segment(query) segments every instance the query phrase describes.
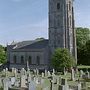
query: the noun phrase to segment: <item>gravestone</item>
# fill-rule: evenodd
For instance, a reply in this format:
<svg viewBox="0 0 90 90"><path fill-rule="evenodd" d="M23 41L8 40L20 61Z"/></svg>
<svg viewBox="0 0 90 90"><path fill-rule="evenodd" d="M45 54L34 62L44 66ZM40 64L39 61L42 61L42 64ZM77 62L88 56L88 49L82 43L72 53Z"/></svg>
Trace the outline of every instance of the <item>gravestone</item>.
<svg viewBox="0 0 90 90"><path fill-rule="evenodd" d="M67 79L63 79L62 77L61 82L60 88L62 88L59 90L69 90L69 87L67 83Z"/></svg>
<svg viewBox="0 0 90 90"><path fill-rule="evenodd" d="M36 77L36 82L35 80L36 84L41 84L41 79L38 77Z"/></svg>
<svg viewBox="0 0 90 90"><path fill-rule="evenodd" d="M55 74L55 69L53 69L53 74Z"/></svg>
<svg viewBox="0 0 90 90"><path fill-rule="evenodd" d="M77 90L81 90L81 83L78 83Z"/></svg>
<svg viewBox="0 0 90 90"><path fill-rule="evenodd" d="M31 81L29 84L29 90L36 90L36 85L34 81Z"/></svg>
<svg viewBox="0 0 90 90"><path fill-rule="evenodd" d="M18 69L14 68L14 75L17 79L17 70Z"/></svg>
<svg viewBox="0 0 90 90"><path fill-rule="evenodd" d="M33 70L34 74L35 76L36 74L36 69Z"/></svg>
<svg viewBox="0 0 90 90"><path fill-rule="evenodd" d="M20 83L21 87L26 87L26 76L24 75L21 76L21 80Z"/></svg>
<svg viewBox="0 0 90 90"><path fill-rule="evenodd" d="M5 71L5 75L7 78L8 74L8 68L6 68Z"/></svg>
<svg viewBox="0 0 90 90"><path fill-rule="evenodd" d="M51 75L49 71L48 72L48 77L51 77Z"/></svg>
<svg viewBox="0 0 90 90"><path fill-rule="evenodd" d="M32 78L30 74L29 74L29 75L27 78L29 83L32 79Z"/></svg>
<svg viewBox="0 0 90 90"><path fill-rule="evenodd" d="M81 69L80 72L80 78L83 78L84 73Z"/></svg>
<svg viewBox="0 0 90 90"><path fill-rule="evenodd" d="M73 68L71 70L71 80L74 81L75 79L75 72Z"/></svg>
<svg viewBox="0 0 90 90"><path fill-rule="evenodd" d="M11 77L11 85L14 85L16 80L15 77Z"/></svg>
<svg viewBox="0 0 90 90"><path fill-rule="evenodd" d="M64 85L59 85L58 90L65 90L64 87Z"/></svg>
<svg viewBox="0 0 90 90"><path fill-rule="evenodd" d="M52 83L56 84L57 83L57 79L56 76L53 76L52 79Z"/></svg>
<svg viewBox="0 0 90 90"><path fill-rule="evenodd" d="M85 73L85 76L88 80L90 77L90 73L88 71Z"/></svg>
<svg viewBox="0 0 90 90"><path fill-rule="evenodd" d="M61 84L61 78L63 77L57 77L57 83L58 85Z"/></svg>
<svg viewBox="0 0 90 90"><path fill-rule="evenodd" d="M39 73L39 70L37 68L36 70L36 74L38 77Z"/></svg>
<svg viewBox="0 0 90 90"><path fill-rule="evenodd" d="M20 86L19 81L16 81L15 83L15 87L19 87Z"/></svg>
<svg viewBox="0 0 90 90"><path fill-rule="evenodd" d="M45 68L45 77L47 77L47 70Z"/></svg>
<svg viewBox="0 0 90 90"><path fill-rule="evenodd" d="M84 81L85 82L81 82L81 87L82 89L86 89L86 82Z"/></svg>
<svg viewBox="0 0 90 90"><path fill-rule="evenodd" d="M8 79L6 77L3 81L4 86L4 90L8 90L9 82L8 84Z"/></svg>
<svg viewBox="0 0 90 90"><path fill-rule="evenodd" d="M42 78L44 78L44 73L42 71Z"/></svg>
<svg viewBox="0 0 90 90"><path fill-rule="evenodd" d="M61 85L67 85L67 79L63 79L62 77L61 81Z"/></svg>

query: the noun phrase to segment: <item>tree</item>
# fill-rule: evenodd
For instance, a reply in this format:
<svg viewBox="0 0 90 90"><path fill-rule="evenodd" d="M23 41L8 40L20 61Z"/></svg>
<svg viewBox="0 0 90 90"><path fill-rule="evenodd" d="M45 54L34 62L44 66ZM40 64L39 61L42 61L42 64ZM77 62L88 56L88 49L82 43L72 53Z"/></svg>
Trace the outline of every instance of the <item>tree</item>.
<svg viewBox="0 0 90 90"><path fill-rule="evenodd" d="M74 66L75 63L74 60L75 62L74 58L73 58L68 50L69 49L57 48L52 56L52 60L51 58L53 68L55 68L57 70L61 69L62 70L65 66L65 68L69 68L73 66Z"/></svg>
<svg viewBox="0 0 90 90"><path fill-rule="evenodd" d="M90 40L90 30L87 28L78 27L77 29L76 27L76 35L77 47L80 48L84 45L85 45L88 40Z"/></svg>
<svg viewBox="0 0 90 90"><path fill-rule="evenodd" d="M78 63L81 64L86 65L90 65L90 40L88 40L85 45L81 48L79 50L79 59Z"/></svg>
<svg viewBox="0 0 90 90"><path fill-rule="evenodd" d="M0 46L0 63L5 63L6 61L6 57L5 46L4 48L1 44Z"/></svg>
<svg viewBox="0 0 90 90"><path fill-rule="evenodd" d="M83 64L87 63L88 58L86 54L87 50L88 52L86 44L90 39L90 30L87 28L78 27L77 29L76 27L76 33L77 47L77 52L78 60L78 64ZM89 47L90 47L90 46L89 45Z"/></svg>

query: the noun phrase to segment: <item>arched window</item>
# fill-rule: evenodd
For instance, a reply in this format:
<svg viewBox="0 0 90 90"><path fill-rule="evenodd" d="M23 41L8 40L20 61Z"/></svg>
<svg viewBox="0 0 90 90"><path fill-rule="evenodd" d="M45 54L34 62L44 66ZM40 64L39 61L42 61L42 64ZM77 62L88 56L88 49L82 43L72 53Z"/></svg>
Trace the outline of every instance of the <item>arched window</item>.
<svg viewBox="0 0 90 90"><path fill-rule="evenodd" d="M32 57L30 56L29 55L28 60L29 65L32 64Z"/></svg>
<svg viewBox="0 0 90 90"><path fill-rule="evenodd" d="M57 3L57 8L59 11L60 7L60 3Z"/></svg>
<svg viewBox="0 0 90 90"><path fill-rule="evenodd" d="M37 56L37 60L36 64L39 65L40 65L40 58L41 57Z"/></svg>
<svg viewBox="0 0 90 90"><path fill-rule="evenodd" d="M17 58L15 54L13 57L13 63L17 63Z"/></svg>
<svg viewBox="0 0 90 90"><path fill-rule="evenodd" d="M24 64L24 56L21 56L21 63Z"/></svg>

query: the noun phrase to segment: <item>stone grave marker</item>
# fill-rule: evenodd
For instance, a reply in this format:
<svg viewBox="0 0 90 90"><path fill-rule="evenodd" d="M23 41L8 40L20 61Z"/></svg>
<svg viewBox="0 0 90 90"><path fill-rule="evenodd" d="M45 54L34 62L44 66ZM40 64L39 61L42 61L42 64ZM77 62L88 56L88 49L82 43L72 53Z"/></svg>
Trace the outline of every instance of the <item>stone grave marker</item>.
<svg viewBox="0 0 90 90"><path fill-rule="evenodd" d="M3 81L4 87L3 86L4 90L8 90L9 82L8 84L8 79L6 77Z"/></svg>
<svg viewBox="0 0 90 90"><path fill-rule="evenodd" d="M57 79L56 76L53 76L52 79L52 83L56 84L57 83Z"/></svg>
<svg viewBox="0 0 90 90"><path fill-rule="evenodd" d="M33 81L32 80L29 84L29 90L36 90L36 83Z"/></svg>
<svg viewBox="0 0 90 90"><path fill-rule="evenodd" d="M44 78L44 73L42 71L42 78Z"/></svg>
<svg viewBox="0 0 90 90"><path fill-rule="evenodd" d="M39 70L37 68L36 70L36 74L38 77L39 73Z"/></svg>
<svg viewBox="0 0 90 90"><path fill-rule="evenodd" d="M58 85L61 84L61 78L63 77L57 77L57 83Z"/></svg>
<svg viewBox="0 0 90 90"><path fill-rule="evenodd" d="M16 78L15 77L11 77L11 85L14 85L16 80Z"/></svg>
<svg viewBox="0 0 90 90"><path fill-rule="evenodd" d="M55 69L53 69L53 73L55 74Z"/></svg>
<svg viewBox="0 0 90 90"><path fill-rule="evenodd" d="M50 71L48 71L48 77L51 77Z"/></svg>
<svg viewBox="0 0 90 90"><path fill-rule="evenodd" d="M73 68L71 70L71 80L74 81L75 79L75 72Z"/></svg>
<svg viewBox="0 0 90 90"><path fill-rule="evenodd" d="M26 87L26 76L24 75L21 76L21 80L20 82L21 84L20 83L21 87Z"/></svg>
<svg viewBox="0 0 90 90"><path fill-rule="evenodd" d="M47 70L45 68L45 77L47 77Z"/></svg>
<svg viewBox="0 0 90 90"><path fill-rule="evenodd" d="M61 81L61 85L67 85L67 79L63 79L62 77Z"/></svg>
<svg viewBox="0 0 90 90"><path fill-rule="evenodd" d="M15 87L19 87L20 86L19 81L16 81L15 83Z"/></svg>
<svg viewBox="0 0 90 90"><path fill-rule="evenodd" d="M81 83L78 83L77 90L81 90Z"/></svg>
<svg viewBox="0 0 90 90"><path fill-rule="evenodd" d="M88 80L90 77L90 73L88 71L85 73L85 76Z"/></svg>
<svg viewBox="0 0 90 90"><path fill-rule="evenodd" d="M80 72L80 78L83 78L84 73L81 69Z"/></svg>

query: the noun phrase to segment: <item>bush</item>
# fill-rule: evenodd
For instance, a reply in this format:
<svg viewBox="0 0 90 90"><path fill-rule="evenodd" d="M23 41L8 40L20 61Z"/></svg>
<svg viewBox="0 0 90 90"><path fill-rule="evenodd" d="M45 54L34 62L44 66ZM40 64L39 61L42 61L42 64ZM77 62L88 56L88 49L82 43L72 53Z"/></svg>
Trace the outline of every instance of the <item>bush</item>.
<svg viewBox="0 0 90 90"><path fill-rule="evenodd" d="M53 68L57 70L62 70L64 67L67 68L73 67L75 64L75 59L73 58L68 50L69 49L57 48L52 56L52 58L51 59Z"/></svg>

